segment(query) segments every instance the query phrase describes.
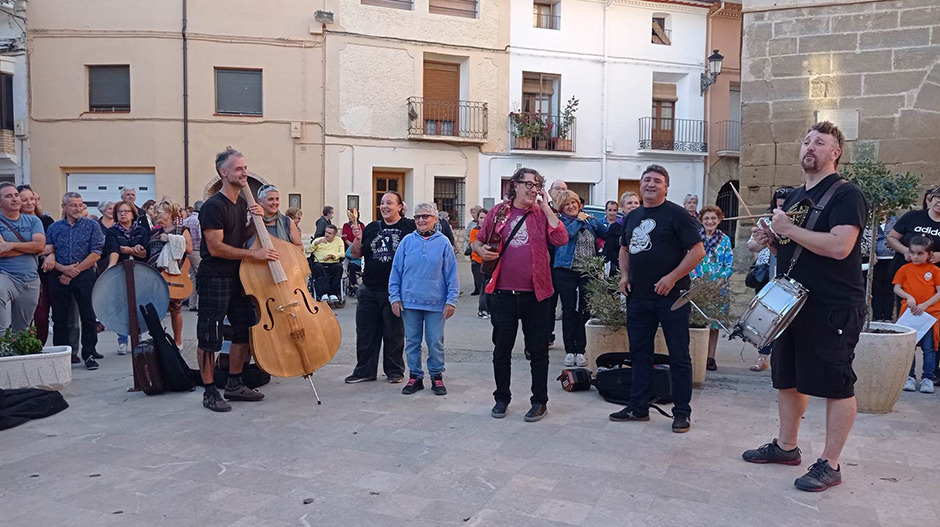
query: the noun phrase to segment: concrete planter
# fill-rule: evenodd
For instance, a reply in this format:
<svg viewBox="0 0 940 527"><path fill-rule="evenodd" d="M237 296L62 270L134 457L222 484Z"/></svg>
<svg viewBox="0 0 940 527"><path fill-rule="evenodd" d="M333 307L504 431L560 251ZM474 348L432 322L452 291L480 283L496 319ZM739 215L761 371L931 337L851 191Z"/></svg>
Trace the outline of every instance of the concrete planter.
<svg viewBox="0 0 940 527"><path fill-rule="evenodd" d="M858 379L855 385L855 390L859 413L886 413L891 412L901 393L904 383L907 378L914 355L916 343L916 332L912 329L894 324L872 322L871 329L888 329L901 332L893 334L862 333L856 347L853 368Z"/></svg>
<svg viewBox="0 0 940 527"><path fill-rule="evenodd" d="M605 353L629 351L629 344L627 331L624 326L616 327L610 327L597 324L593 319L586 324L586 350L585 357L588 362L588 368L593 374L596 370L596 357ZM690 328L690 353L692 361L693 379L693 385L700 385L705 381L708 339L708 328ZM668 356L668 349L661 329L658 328L654 343L654 352Z"/></svg>
<svg viewBox="0 0 940 527"><path fill-rule="evenodd" d="M0 357L0 389L41 388L57 390L69 384L71 380L71 346L66 346L44 347L42 354L8 357Z"/></svg>

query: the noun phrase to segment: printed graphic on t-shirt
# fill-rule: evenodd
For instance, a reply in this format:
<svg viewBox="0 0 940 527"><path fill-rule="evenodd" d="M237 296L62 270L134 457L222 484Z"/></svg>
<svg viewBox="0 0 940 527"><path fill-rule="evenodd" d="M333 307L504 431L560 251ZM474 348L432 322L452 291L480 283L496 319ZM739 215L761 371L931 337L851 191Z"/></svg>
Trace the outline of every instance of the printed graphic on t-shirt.
<svg viewBox="0 0 940 527"><path fill-rule="evenodd" d="M798 226L804 227L810 208L808 205L800 201L790 207L787 212L788 214L793 213L796 213L790 216L791 222ZM779 236L778 244L788 244L791 240L787 237L783 236Z"/></svg>
<svg viewBox="0 0 940 527"><path fill-rule="evenodd" d="M929 271L924 274L924 279L929 282L933 277L933 274Z"/></svg>
<svg viewBox="0 0 940 527"><path fill-rule="evenodd" d="M928 226L917 226L914 228L914 232L919 234L932 236L936 236L940 237L940 229L932 229Z"/></svg>
<svg viewBox="0 0 940 527"><path fill-rule="evenodd" d="M628 251L632 254L636 254L652 249L652 244L650 234L656 227L656 222L651 218L646 218L641 221L633 231Z"/></svg>
<svg viewBox="0 0 940 527"><path fill-rule="evenodd" d="M377 261L385 263L389 263L393 260L395 252L400 242L400 230L396 229L381 229L373 240L370 247L373 254L373 258Z"/></svg>
<svg viewBox="0 0 940 527"><path fill-rule="evenodd" d="M524 223L519 229L510 241L509 246L514 248L524 246L528 243L528 239L527 224ZM508 231L511 233L523 216L518 216L511 224Z"/></svg>

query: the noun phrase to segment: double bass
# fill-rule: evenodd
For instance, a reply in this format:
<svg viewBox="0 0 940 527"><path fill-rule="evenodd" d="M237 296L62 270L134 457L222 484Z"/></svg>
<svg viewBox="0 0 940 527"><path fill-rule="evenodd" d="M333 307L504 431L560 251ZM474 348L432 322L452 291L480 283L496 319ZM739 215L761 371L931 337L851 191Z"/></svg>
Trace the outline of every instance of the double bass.
<svg viewBox="0 0 940 527"><path fill-rule="evenodd" d="M250 343L256 362L265 372L278 377L291 377L302 376L309 380L320 405L320 400L310 375L330 361L337 353L341 340L341 330L338 321L328 305L313 298L306 287L306 277L309 273L309 267L302 250L287 242L270 236L260 216L251 215L256 234L252 248L274 248L278 253L280 259L272 261L242 260L239 275L246 295L253 297L260 316L258 323L250 329ZM247 184L241 191L250 207L256 202Z"/></svg>

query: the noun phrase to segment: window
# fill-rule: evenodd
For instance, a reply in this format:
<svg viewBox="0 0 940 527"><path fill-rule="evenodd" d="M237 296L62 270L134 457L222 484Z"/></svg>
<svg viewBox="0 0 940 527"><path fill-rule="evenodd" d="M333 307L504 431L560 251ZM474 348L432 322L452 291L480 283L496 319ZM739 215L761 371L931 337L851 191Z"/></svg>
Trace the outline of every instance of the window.
<svg viewBox="0 0 940 527"><path fill-rule="evenodd" d="M560 91L560 77L556 75L530 72L523 72L522 101L522 111L526 113L533 112L554 116L557 111L558 95Z"/></svg>
<svg viewBox="0 0 940 527"><path fill-rule="evenodd" d="M429 0L429 12L433 14L439 14L471 18L476 18L477 12L477 0Z"/></svg>
<svg viewBox="0 0 940 527"><path fill-rule="evenodd" d="M215 71L216 75L216 113L221 114L246 115L262 115L262 70L223 69L218 67Z"/></svg>
<svg viewBox="0 0 940 527"><path fill-rule="evenodd" d="M412 10L413 6L413 0L361 0L362 5L369 5L373 6L394 8L408 10Z"/></svg>
<svg viewBox="0 0 940 527"><path fill-rule="evenodd" d="M452 227L459 228L462 224L465 205L465 183L463 179L459 178L435 178L434 185L434 202L437 206L440 212L447 212L449 216L449 222Z"/></svg>
<svg viewBox="0 0 940 527"><path fill-rule="evenodd" d="M652 34L651 41L653 44L664 45L671 45L671 31L668 27L668 15L660 14L654 14L652 18Z"/></svg>
<svg viewBox="0 0 940 527"><path fill-rule="evenodd" d="M13 76L6 74L0 74L0 129L14 131L13 102Z"/></svg>
<svg viewBox="0 0 940 527"><path fill-rule="evenodd" d="M460 68L459 64L431 61L424 61L423 104L424 135L453 136L456 129L455 125L459 116Z"/></svg>
<svg viewBox="0 0 940 527"><path fill-rule="evenodd" d="M560 17L557 12L556 4L535 2L533 5L533 27L556 30L560 29Z"/></svg>
<svg viewBox="0 0 940 527"><path fill-rule="evenodd" d="M89 80L89 108L91 112L130 112L130 88L129 65L121 66L88 66Z"/></svg>

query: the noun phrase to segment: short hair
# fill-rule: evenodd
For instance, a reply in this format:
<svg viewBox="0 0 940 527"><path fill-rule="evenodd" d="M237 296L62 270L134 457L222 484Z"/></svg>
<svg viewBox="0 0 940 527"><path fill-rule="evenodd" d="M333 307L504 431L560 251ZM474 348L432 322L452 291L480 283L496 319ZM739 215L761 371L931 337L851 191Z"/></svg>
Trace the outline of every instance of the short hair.
<svg viewBox="0 0 940 527"><path fill-rule="evenodd" d="M723 211L718 207L714 205L706 205L699 211L698 216L700 222L706 213L716 213L719 222L723 221L725 216Z"/></svg>
<svg viewBox="0 0 940 527"><path fill-rule="evenodd" d="M330 224L325 227L325 230L332 230L338 232L338 228L334 225Z"/></svg>
<svg viewBox="0 0 940 527"><path fill-rule="evenodd" d="M194 212L199 212L205 201L201 200L196 200L198 201L194 202L193 207Z"/></svg>
<svg viewBox="0 0 940 527"><path fill-rule="evenodd" d="M555 206L559 212L569 202L573 200L581 204L581 200L579 196L576 192L569 190L563 190L557 192Z"/></svg>
<svg viewBox="0 0 940 527"><path fill-rule="evenodd" d="M666 184L667 188L670 184L670 178L667 170L663 166L656 164L652 164L647 166L643 173L641 175L641 179L647 174L652 172L657 173L665 177Z"/></svg>
<svg viewBox="0 0 940 527"><path fill-rule="evenodd" d="M616 201L612 200L608 200L605 204L605 208L610 205L614 205L615 207L619 207L619 205Z"/></svg>
<svg viewBox="0 0 940 527"><path fill-rule="evenodd" d="M2 182L0 182L0 190L1 192L4 188L11 187L12 187L19 192L19 191L16 187L16 185L10 182L6 181Z"/></svg>
<svg viewBox="0 0 940 527"><path fill-rule="evenodd" d="M844 136L840 129L833 123L829 121L824 121L814 124L807 132L807 134L813 131L832 136L836 141L840 151L844 150ZM841 158L841 151L840 154L835 161L836 168Z"/></svg>
<svg viewBox="0 0 940 527"><path fill-rule="evenodd" d="M915 246L924 247L925 251L932 252L933 246L933 242L931 238L922 235L918 235L913 237L909 243L909 247Z"/></svg>
<svg viewBox="0 0 940 527"><path fill-rule="evenodd" d="M530 173L534 175L537 183L540 187L544 188L545 183L545 179L537 170L526 167L519 167L512 175L509 180L509 187L507 192L507 196L510 201L514 200L516 196L515 187L513 184L523 182L525 174Z"/></svg>
<svg viewBox="0 0 940 527"><path fill-rule="evenodd" d="M230 157L244 157L241 152L236 150L230 146L227 146L226 149L216 155L215 161L215 165L217 173L221 176L220 170Z"/></svg>
<svg viewBox="0 0 940 527"><path fill-rule="evenodd" d="M414 214L416 214L420 211L423 211L432 215L437 218L440 214L435 203L431 202L423 202L417 204L414 209Z"/></svg>
<svg viewBox="0 0 940 527"><path fill-rule="evenodd" d="M475 219L479 214L480 210L484 208L480 205L474 205L470 210L470 212L471 218Z"/></svg>
<svg viewBox="0 0 940 527"><path fill-rule="evenodd" d="M98 210L103 214L109 207L115 203L116 202L110 201L104 201L100 203L99 203L97 207ZM2 185L0 185L0 189L2 189Z"/></svg>
<svg viewBox="0 0 940 527"><path fill-rule="evenodd" d="M699 201L699 197L695 194L694 193L690 193L685 196L685 197L683 201L684 204L691 200L695 200L697 202Z"/></svg>
<svg viewBox="0 0 940 527"><path fill-rule="evenodd" d="M145 201L143 205L142 204L142 209L146 210L147 209L151 206L156 204L156 201L152 199L148 199L150 200Z"/></svg>
<svg viewBox="0 0 940 527"><path fill-rule="evenodd" d="M136 188L132 186L130 187L125 187L127 186L123 187L121 191L121 196L123 200L124 195L129 191L131 191L135 192L135 197L136 195Z"/></svg>
<svg viewBox="0 0 940 527"><path fill-rule="evenodd" d="M63 195L62 202L63 205L67 204L69 199L73 199L75 198L82 199L82 197L80 193L76 192L73 192L69 191L71 192L67 192Z"/></svg>
<svg viewBox="0 0 940 527"><path fill-rule="evenodd" d="M550 189L555 188L555 184L560 182L564 184L566 188L565 190L567 190L567 184L564 180L558 179L559 180L554 180L550 185Z"/></svg>
<svg viewBox="0 0 940 527"><path fill-rule="evenodd" d="M302 214L302 210L297 207L289 207L285 213L285 215L294 220L297 220Z"/></svg>
<svg viewBox="0 0 940 527"><path fill-rule="evenodd" d="M404 201L402 195L398 191L390 190L385 192L384 192L382 196L389 194L395 196L398 202L401 207L400 211L400 215L404 215Z"/></svg>
<svg viewBox="0 0 940 527"><path fill-rule="evenodd" d="M322 215L325 216L329 214L334 211L334 207L328 205L323 207L322 211Z"/></svg>
<svg viewBox="0 0 940 527"><path fill-rule="evenodd" d="M633 196L637 197L639 201L639 197L638 194L632 191L626 191L620 196L620 200L619 205L623 206L622 205L627 198Z"/></svg>
<svg viewBox="0 0 940 527"><path fill-rule="evenodd" d="M474 217L475 220L479 215L480 213L487 214L488 214L489 211L481 206Z"/></svg>
<svg viewBox="0 0 940 527"><path fill-rule="evenodd" d="M267 196L271 192L279 192L278 188L272 184L265 184L260 187L257 194L258 201L263 201Z"/></svg>
<svg viewBox="0 0 940 527"><path fill-rule="evenodd" d="M182 217L182 208L177 202L168 199L165 199L156 204L156 209L163 209L169 213L171 217L175 219L181 217Z"/></svg>
<svg viewBox="0 0 940 527"><path fill-rule="evenodd" d="M124 201L120 201L116 202L114 210L114 217L117 221L119 211L124 207L129 209L134 222L138 217L137 207Z"/></svg>

